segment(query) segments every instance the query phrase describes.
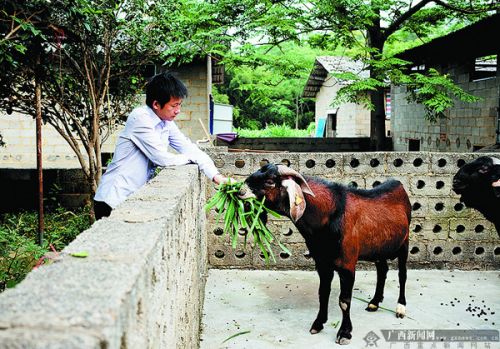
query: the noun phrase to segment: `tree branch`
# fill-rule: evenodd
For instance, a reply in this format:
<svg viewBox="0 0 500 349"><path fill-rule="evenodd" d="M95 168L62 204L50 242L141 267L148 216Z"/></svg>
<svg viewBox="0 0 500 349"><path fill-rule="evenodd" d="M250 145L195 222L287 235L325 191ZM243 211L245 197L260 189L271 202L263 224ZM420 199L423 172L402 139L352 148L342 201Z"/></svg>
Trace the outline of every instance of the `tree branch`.
<svg viewBox="0 0 500 349"><path fill-rule="evenodd" d="M398 30L403 23L429 3L430 3L436 0L422 0L399 17L386 29L382 33L384 40L388 38L391 34Z"/></svg>

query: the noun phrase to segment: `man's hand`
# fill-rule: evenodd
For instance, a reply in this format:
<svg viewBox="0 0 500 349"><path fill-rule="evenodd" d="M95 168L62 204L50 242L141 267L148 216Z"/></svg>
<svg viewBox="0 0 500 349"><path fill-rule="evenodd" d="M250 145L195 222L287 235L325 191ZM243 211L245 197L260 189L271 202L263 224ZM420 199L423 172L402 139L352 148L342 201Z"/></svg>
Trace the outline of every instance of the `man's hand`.
<svg viewBox="0 0 500 349"><path fill-rule="evenodd" d="M212 179L215 184L219 185L223 183L234 183L237 181L231 178L226 177L221 174L216 174Z"/></svg>

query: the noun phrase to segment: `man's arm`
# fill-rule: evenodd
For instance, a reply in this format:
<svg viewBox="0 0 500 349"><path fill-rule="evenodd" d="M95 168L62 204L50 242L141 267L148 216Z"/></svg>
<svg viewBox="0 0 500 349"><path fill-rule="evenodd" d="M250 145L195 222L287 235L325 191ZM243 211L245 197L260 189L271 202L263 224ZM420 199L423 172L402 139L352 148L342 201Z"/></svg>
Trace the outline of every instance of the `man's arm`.
<svg viewBox="0 0 500 349"><path fill-rule="evenodd" d="M218 184L222 183L226 177L220 174L211 158L204 152L200 149L188 138L179 130L176 124L173 121L169 126L169 140L171 147L187 157L190 160L198 165L200 169L204 172L206 176Z"/></svg>
<svg viewBox="0 0 500 349"><path fill-rule="evenodd" d="M161 139L160 134L155 129L155 125L145 118L137 117L130 137L134 143L150 161L159 166L171 166L188 164L190 160L188 157L182 154L174 154L168 151L168 145L165 141Z"/></svg>

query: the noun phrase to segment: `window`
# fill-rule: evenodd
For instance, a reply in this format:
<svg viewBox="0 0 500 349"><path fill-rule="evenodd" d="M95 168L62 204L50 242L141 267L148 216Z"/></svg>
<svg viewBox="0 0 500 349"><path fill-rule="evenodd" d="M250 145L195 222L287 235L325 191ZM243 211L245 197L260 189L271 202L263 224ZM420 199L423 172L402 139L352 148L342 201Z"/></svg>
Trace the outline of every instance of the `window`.
<svg viewBox="0 0 500 349"><path fill-rule="evenodd" d="M411 71L412 73L421 72L421 73L426 72L426 68L425 64L421 64L421 65L411 67Z"/></svg>
<svg viewBox="0 0 500 349"><path fill-rule="evenodd" d="M496 54L491 56L481 57L475 59L474 68L470 75L470 81L477 81L492 78L496 76L497 72L497 58Z"/></svg>

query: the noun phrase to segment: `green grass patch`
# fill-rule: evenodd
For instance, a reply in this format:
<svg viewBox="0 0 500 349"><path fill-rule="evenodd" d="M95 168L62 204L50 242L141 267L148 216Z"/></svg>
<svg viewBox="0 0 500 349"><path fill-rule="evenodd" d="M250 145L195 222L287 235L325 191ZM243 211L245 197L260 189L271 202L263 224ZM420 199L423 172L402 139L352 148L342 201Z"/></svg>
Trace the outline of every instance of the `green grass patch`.
<svg viewBox="0 0 500 349"><path fill-rule="evenodd" d="M36 241L38 229L38 216L36 212L7 213L0 215L0 293L7 288L13 287L23 280L26 275L47 252L53 248L58 251L62 250L69 243L79 234L90 226L89 213L88 207L72 212L59 207L45 214L44 219L45 228L43 246L37 246Z"/></svg>
<svg viewBox="0 0 500 349"><path fill-rule="evenodd" d="M307 137L311 137L314 133L315 126L312 122L306 130L295 129L290 127L286 125L278 125L272 124L268 126L264 129L259 130L243 129L235 129L235 131L239 137L248 138L281 138L300 137L304 138Z"/></svg>

